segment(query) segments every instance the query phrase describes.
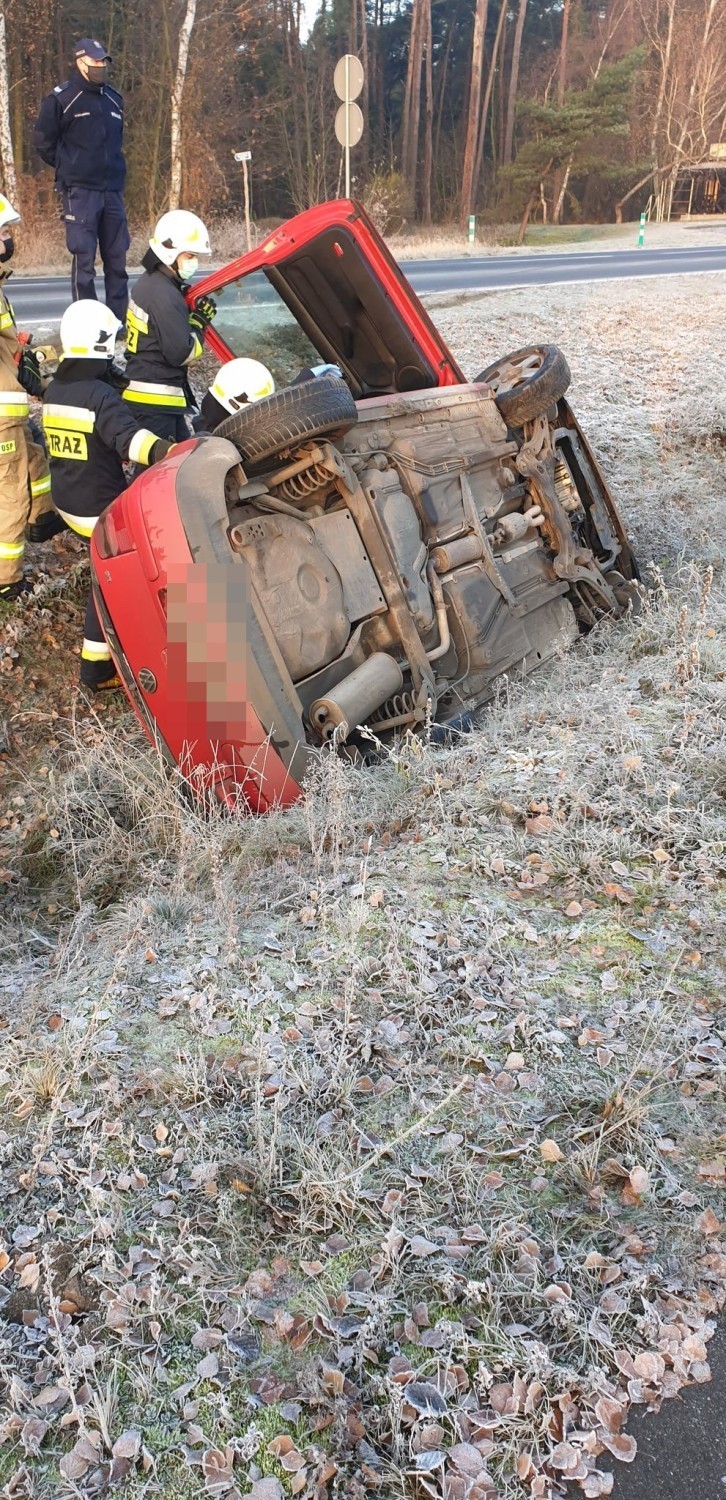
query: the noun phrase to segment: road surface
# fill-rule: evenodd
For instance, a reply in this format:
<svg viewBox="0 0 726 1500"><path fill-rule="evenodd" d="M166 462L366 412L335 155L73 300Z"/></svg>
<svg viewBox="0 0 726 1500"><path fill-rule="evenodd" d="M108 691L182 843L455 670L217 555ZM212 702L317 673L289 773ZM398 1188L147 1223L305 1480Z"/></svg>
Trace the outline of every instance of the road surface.
<svg viewBox="0 0 726 1500"><path fill-rule="evenodd" d="M456 293L660 275L680 275L699 272L726 272L726 245L679 249L629 249L599 252L591 251L508 256L464 257L452 259L402 262L402 268L419 294ZM9 290L19 325L38 331L53 330L70 298L70 279L62 277L33 278L14 275Z"/></svg>

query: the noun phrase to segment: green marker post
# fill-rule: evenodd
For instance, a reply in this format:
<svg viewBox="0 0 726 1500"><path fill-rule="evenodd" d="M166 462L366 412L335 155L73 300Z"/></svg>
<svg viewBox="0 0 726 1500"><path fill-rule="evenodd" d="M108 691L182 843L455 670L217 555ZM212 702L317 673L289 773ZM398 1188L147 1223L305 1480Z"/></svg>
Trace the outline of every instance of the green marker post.
<svg viewBox="0 0 726 1500"><path fill-rule="evenodd" d="M637 244L639 248L644 246L645 231L646 223L646 215L643 211L640 216L640 224Z"/></svg>
<svg viewBox="0 0 726 1500"><path fill-rule="evenodd" d="M476 219L474 215L469 216L468 237L468 241L471 246L475 243Z"/></svg>

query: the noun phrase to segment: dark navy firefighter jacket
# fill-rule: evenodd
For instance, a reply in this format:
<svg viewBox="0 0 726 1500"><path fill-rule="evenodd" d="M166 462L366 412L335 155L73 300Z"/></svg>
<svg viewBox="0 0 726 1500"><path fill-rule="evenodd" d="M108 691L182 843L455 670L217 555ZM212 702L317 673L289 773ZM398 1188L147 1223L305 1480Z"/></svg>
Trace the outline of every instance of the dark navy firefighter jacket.
<svg viewBox="0 0 726 1500"><path fill-rule="evenodd" d="M123 192L126 169L122 148L124 116L122 95L107 84L97 85L84 79L77 68L73 68L68 81L57 87L43 100L34 131L34 145L43 161L54 168L57 187L64 189L79 187L108 192Z"/></svg>

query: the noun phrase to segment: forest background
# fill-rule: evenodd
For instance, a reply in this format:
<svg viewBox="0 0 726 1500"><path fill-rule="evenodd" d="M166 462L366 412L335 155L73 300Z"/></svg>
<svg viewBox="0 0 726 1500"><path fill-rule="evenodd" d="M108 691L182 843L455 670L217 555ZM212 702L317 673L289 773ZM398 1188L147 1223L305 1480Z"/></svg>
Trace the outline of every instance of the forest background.
<svg viewBox="0 0 726 1500"><path fill-rule="evenodd" d="M252 152L253 213L258 223L270 222L341 193L341 151L334 134L333 64L346 50L358 54L365 70L363 139L354 152L354 194L365 203L384 232L394 233L406 225L465 221L475 212L481 224L605 222L635 216L658 186L687 164L702 161L726 136L726 7L721 0L325 0L313 21L299 0L107 0L102 9L92 0L0 0L0 161L5 192L18 199L26 222L41 225L55 215L52 178L32 150L32 128L41 97L66 76L73 39L84 34L101 34L113 55L113 81L126 95L129 218L140 228L166 207L181 203L211 217L239 214L243 182L232 152L244 149Z"/></svg>

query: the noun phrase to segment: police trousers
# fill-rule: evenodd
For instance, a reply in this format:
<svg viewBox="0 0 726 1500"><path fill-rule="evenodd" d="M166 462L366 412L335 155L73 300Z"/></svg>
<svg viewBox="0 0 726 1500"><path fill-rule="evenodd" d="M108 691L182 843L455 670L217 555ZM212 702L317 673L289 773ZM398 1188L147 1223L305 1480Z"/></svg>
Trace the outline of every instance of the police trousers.
<svg viewBox="0 0 726 1500"><path fill-rule="evenodd" d="M106 302L121 322L125 322L128 300L128 279L126 269L126 256L130 243L123 198L120 192L106 192L78 187L63 189L62 198L67 248L72 257L72 300L95 299L95 262L97 249L100 253L104 271Z"/></svg>

